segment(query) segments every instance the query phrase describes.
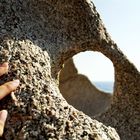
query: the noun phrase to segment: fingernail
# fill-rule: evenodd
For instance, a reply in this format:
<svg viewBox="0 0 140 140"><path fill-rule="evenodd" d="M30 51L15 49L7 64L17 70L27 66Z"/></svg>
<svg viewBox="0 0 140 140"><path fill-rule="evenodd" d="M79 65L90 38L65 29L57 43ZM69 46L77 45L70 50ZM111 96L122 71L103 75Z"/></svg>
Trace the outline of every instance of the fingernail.
<svg viewBox="0 0 140 140"><path fill-rule="evenodd" d="M7 113L8 115L7 110L3 110L1 111L0 112L0 121L5 122L7 117Z"/></svg>
<svg viewBox="0 0 140 140"><path fill-rule="evenodd" d="M0 64L0 68L4 68L5 73L8 72L9 66L7 62L3 63L1 66Z"/></svg>
<svg viewBox="0 0 140 140"><path fill-rule="evenodd" d="M1 67L9 67L8 62L6 62L2 64Z"/></svg>
<svg viewBox="0 0 140 140"><path fill-rule="evenodd" d="M17 87L18 86L19 86L20 81L18 80L14 80L13 82L12 80L12 85Z"/></svg>

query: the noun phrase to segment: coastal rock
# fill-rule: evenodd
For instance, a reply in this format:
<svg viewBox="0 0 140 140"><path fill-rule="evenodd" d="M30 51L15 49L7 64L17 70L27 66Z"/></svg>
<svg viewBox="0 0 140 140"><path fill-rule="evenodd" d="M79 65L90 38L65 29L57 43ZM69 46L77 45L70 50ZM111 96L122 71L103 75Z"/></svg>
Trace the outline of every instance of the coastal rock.
<svg viewBox="0 0 140 140"><path fill-rule="evenodd" d="M1 102L0 109L7 109L9 113L3 137L2 139L16 139L20 140L27 139L36 139L43 140L47 139L72 140L100 140L119 140L119 137L115 130L116 129L122 139L139 139L139 130L140 123L139 119L140 105L139 99L140 87L140 74L132 63L125 56L111 39L106 30L94 5L88 0L39 0L0 0L0 59L1 63L7 60L10 64L10 69L9 73L1 78L1 84L7 81L18 78L20 79L21 83L20 87L16 90L16 98L18 99L13 101L10 97ZM104 124L92 119L83 113L77 110L66 102L60 93L58 86L59 80L58 75L64 63L70 58L80 52L89 50L100 52L110 59L114 65L115 73L115 86L112 106L108 111L97 118L103 122Z"/></svg>
<svg viewBox="0 0 140 140"><path fill-rule="evenodd" d="M69 59L65 64L63 69L61 70L59 80L60 81L59 86L60 91L65 99L69 102L68 103L72 105L77 109L82 111L91 117L95 116L102 113L106 111L107 109L111 104L112 95L99 90L93 85L87 77L81 74L78 74L78 73L77 69L76 69L72 59Z"/></svg>
<svg viewBox="0 0 140 140"><path fill-rule="evenodd" d="M10 65L9 73L1 78L1 84L7 81L15 79L20 79L21 85L15 92L16 100L13 100L12 97L8 97L1 101L0 109L7 109L9 113L2 140L3 139L9 140L14 139L19 140L28 139L30 140L35 139L44 140L48 139L71 140L95 139L96 140L101 139L108 140L113 139L118 140L119 137L114 128L108 127L97 121L92 119L68 104L61 94L58 87L58 81L57 76L65 59L64 54L67 58L73 54L70 50L74 47L73 40L79 41L73 35L74 28L71 28L78 15L75 15L75 11L72 6L75 5L81 9L81 1L55 1L33 0L22 0L18 1L8 0L2 0L0 3L0 25L0 57L1 63L8 61ZM90 8L87 2L85 1L83 6L85 5Z"/></svg>

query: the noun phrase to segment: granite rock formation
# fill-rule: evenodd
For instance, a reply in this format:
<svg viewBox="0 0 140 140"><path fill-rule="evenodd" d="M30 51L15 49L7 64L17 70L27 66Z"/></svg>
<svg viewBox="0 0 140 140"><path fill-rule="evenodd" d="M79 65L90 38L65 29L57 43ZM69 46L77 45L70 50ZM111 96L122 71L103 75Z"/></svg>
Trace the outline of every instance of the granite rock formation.
<svg viewBox="0 0 140 140"><path fill-rule="evenodd" d="M38 0L0 0L0 59L1 63L7 60L10 64L10 69L9 73L1 78L1 83L17 78L19 78L21 82L20 88L16 92L16 96L17 100L12 100L10 97L1 102L0 109L4 108L8 110L9 114L6 125L5 132L2 139L10 140L11 139L38 139L42 140L49 139L81 140L86 139L93 140L108 140L113 139L118 140L119 137L114 129L88 117L68 104L61 95L58 88L58 74L66 60L78 53L86 50L99 51L111 60L114 65L115 71L115 85L113 101L111 107L108 111L97 118L107 125L114 126L122 139L139 139L139 114L140 108L139 104L140 80L140 74L134 66L119 49L115 43L111 39L106 30L94 5L87 0Z"/></svg>
<svg viewBox="0 0 140 140"><path fill-rule="evenodd" d="M101 91L94 86L87 77L81 74L78 74L78 72L74 64L72 59L70 59L64 64L64 68L61 70L59 80L60 81L59 86L60 91L63 96L68 102L68 103L72 105L77 109L82 111L91 117L95 116L104 112L109 108L111 104L112 94L106 93L102 91Z"/></svg>

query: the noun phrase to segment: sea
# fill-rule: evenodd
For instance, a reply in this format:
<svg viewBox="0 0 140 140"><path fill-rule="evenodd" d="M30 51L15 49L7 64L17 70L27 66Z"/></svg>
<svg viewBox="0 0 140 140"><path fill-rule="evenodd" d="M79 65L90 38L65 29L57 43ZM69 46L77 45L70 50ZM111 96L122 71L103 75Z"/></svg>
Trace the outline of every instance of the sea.
<svg viewBox="0 0 140 140"><path fill-rule="evenodd" d="M112 81L97 81L95 82L96 81L92 82L97 88L105 92L113 93L114 82Z"/></svg>

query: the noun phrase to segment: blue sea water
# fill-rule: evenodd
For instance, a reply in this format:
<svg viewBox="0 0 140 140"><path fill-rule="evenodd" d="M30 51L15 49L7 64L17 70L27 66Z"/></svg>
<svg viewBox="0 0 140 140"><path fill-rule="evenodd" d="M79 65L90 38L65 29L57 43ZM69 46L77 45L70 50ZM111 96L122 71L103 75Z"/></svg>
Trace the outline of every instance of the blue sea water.
<svg viewBox="0 0 140 140"><path fill-rule="evenodd" d="M113 90L114 82L108 81L110 82L106 81L102 81L100 82L93 82L94 85L99 89L105 92L113 93Z"/></svg>

